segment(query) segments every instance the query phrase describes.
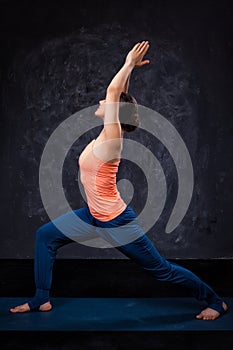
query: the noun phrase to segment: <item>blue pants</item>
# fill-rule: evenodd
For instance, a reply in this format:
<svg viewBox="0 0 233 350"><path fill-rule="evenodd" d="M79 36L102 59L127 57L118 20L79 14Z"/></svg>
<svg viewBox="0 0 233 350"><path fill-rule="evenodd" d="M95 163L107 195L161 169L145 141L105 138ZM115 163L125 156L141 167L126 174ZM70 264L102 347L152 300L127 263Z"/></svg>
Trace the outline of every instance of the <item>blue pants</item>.
<svg viewBox="0 0 233 350"><path fill-rule="evenodd" d="M141 266L147 271L156 279L162 281L167 281L181 285L188 288L192 296L201 301L206 301L210 307L221 313L224 312L222 305L223 299L217 295L213 289L193 273L187 269L169 261L162 257L150 240L143 232L141 228L138 224L136 215L132 208L128 205L124 211L114 219L106 222L102 222L94 218L91 213L88 206L73 211L79 218L90 225L85 225L85 233L81 227L72 227L69 222L70 212L64 214L52 221L39 227L35 234L34 270L36 290L35 296L28 302L31 310L36 309L42 304L50 300L49 294L52 282L52 271L54 262L58 248L76 241L64 234L52 223L57 221L67 227L67 233L69 230L69 235L73 234L79 241L88 239L88 237L93 238L93 233L103 237L105 239L109 228L121 226L128 222L132 223L132 228L134 232L138 231L138 238L124 245L114 247ZM110 231L109 235L113 235Z"/></svg>

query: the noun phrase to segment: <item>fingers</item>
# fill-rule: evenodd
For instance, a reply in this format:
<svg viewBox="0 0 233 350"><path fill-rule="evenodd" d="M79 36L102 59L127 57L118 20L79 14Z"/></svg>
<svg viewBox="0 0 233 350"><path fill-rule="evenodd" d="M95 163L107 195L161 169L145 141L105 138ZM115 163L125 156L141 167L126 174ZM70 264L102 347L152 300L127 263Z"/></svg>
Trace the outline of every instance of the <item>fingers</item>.
<svg viewBox="0 0 233 350"><path fill-rule="evenodd" d="M139 51L141 47L145 44L145 41L141 41L143 42L139 42L137 47L137 51Z"/></svg>
<svg viewBox="0 0 233 350"><path fill-rule="evenodd" d="M136 46L132 47L134 48L132 49L136 51L140 45L140 43L138 43L134 45Z"/></svg>
<svg viewBox="0 0 233 350"><path fill-rule="evenodd" d="M151 63L150 62L149 60L145 60L141 62L141 66Z"/></svg>
<svg viewBox="0 0 233 350"><path fill-rule="evenodd" d="M142 61L136 64L136 67L141 67L145 65L150 63L150 60L146 60Z"/></svg>
<svg viewBox="0 0 233 350"><path fill-rule="evenodd" d="M140 46L142 47L139 47L139 49L138 53L144 56L148 50L149 48L149 44L150 43L146 42L145 43Z"/></svg>
<svg viewBox="0 0 233 350"><path fill-rule="evenodd" d="M143 41L140 43L139 44L136 49L137 52L142 53L147 47L147 51L149 47L149 42L147 41Z"/></svg>
<svg viewBox="0 0 233 350"><path fill-rule="evenodd" d="M139 52L140 52L146 47L150 44L149 43L148 41L144 41L140 42L134 45L133 50Z"/></svg>
<svg viewBox="0 0 233 350"><path fill-rule="evenodd" d="M146 60L142 61L143 56L146 54L149 48L149 42L147 41L143 41L141 42L137 42L139 43L135 44L133 48L129 54L130 56L131 54L131 61L132 59L135 63L135 66L138 67L140 67L149 63L151 62L148 60Z"/></svg>

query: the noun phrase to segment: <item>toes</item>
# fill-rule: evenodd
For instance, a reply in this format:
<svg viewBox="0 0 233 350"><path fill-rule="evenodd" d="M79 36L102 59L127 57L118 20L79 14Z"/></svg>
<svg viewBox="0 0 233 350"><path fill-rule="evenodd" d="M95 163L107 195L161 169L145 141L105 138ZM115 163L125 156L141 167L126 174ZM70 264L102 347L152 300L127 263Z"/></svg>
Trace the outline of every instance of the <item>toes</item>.
<svg viewBox="0 0 233 350"><path fill-rule="evenodd" d="M14 312L18 312L18 308L16 307L11 309L10 310L10 311L16 313Z"/></svg>
<svg viewBox="0 0 233 350"><path fill-rule="evenodd" d="M29 306L27 305L29 304L24 304L26 305L20 305L10 309L10 311L14 313L19 312L25 312L30 310Z"/></svg>
<svg viewBox="0 0 233 350"><path fill-rule="evenodd" d="M207 315L199 314L201 315L197 315L196 318L201 319L205 321L213 321L217 318L218 318L217 314L216 316L211 315Z"/></svg>
<svg viewBox="0 0 233 350"><path fill-rule="evenodd" d="M215 318L216 317L212 316L205 315L201 313L201 314L196 315L197 320L198 319L209 320L214 320Z"/></svg>
<svg viewBox="0 0 233 350"><path fill-rule="evenodd" d="M210 316L205 315L205 317L204 315L202 319L205 320L214 320L219 316L212 316L208 315Z"/></svg>

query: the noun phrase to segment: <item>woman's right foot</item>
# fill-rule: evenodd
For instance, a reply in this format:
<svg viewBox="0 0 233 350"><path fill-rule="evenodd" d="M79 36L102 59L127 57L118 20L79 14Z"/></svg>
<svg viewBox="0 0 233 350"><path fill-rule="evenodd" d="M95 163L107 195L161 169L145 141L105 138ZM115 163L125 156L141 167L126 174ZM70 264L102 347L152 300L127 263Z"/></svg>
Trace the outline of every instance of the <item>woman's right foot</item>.
<svg viewBox="0 0 233 350"><path fill-rule="evenodd" d="M202 312L197 315L196 316L197 319L210 320L214 320L220 316L220 313L217 311L211 308L207 307L206 309L202 310ZM225 312L228 310L228 307L226 303L224 302L222 302L222 306Z"/></svg>
<svg viewBox="0 0 233 350"><path fill-rule="evenodd" d="M31 311L28 303L26 303L21 305L20 305L10 309L10 312L14 313L21 312L26 312ZM52 308L52 306L50 302L49 301L45 303L41 305L40 304L39 311L50 311Z"/></svg>

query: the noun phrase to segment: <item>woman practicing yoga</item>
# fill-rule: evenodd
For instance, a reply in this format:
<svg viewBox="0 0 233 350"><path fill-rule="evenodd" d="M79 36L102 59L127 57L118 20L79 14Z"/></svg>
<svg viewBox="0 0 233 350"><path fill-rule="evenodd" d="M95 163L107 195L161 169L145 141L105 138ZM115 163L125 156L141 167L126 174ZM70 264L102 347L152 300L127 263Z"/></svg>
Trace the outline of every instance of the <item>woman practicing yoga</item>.
<svg viewBox="0 0 233 350"><path fill-rule="evenodd" d="M132 208L122 199L116 185L116 175L121 157L123 136L124 132L133 132L139 125L137 102L128 92L129 78L134 67L140 67L149 64L149 60L142 60L150 47L148 41L143 41L136 44L128 54L122 67L112 80L107 89L105 100L101 100L95 115L103 119L103 127L97 139L91 141L82 152L78 160L80 168L81 178L87 198L87 206L73 211L85 224L85 231L81 224L76 227L67 226L67 233L71 229L75 231L77 237L88 237L93 228L98 229L101 234L114 240L111 229L121 227L122 232L127 234L124 227L131 223L134 234L138 233L137 238L129 243L114 247L144 268L149 273L158 280L179 284L189 289L191 295L200 301L206 301L206 308L196 315L196 319L214 320L227 311L228 307L221 297L208 285L189 270L169 261L162 257L150 240L143 232L137 221L136 215ZM50 293L52 278L52 269L58 248L75 241L63 234L53 223L57 220L65 224L69 223L70 211L52 221L38 228L35 237L35 248L34 267L36 291L34 297L26 303L10 309L12 313L32 311L32 310L45 311L51 310Z"/></svg>

